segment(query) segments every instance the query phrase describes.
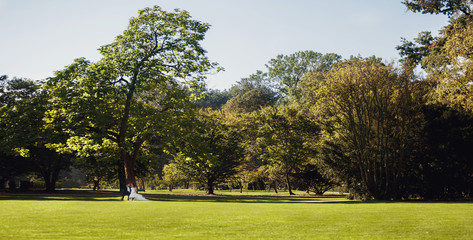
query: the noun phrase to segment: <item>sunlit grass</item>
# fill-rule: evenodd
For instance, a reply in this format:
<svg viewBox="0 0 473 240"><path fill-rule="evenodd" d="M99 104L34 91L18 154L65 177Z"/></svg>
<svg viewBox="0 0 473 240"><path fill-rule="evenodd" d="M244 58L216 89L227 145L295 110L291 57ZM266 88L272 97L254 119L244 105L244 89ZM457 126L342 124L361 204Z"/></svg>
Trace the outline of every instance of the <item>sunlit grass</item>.
<svg viewBox="0 0 473 240"><path fill-rule="evenodd" d="M259 196L199 196L167 195L150 192L147 197L155 201L142 202L120 201L118 196L108 194L83 196L63 195L42 195L0 196L0 217L2 221L0 228L0 239L473 239L473 203L374 202L356 202L350 201L334 202L329 198L319 198ZM298 199L321 200L310 202L303 202Z"/></svg>

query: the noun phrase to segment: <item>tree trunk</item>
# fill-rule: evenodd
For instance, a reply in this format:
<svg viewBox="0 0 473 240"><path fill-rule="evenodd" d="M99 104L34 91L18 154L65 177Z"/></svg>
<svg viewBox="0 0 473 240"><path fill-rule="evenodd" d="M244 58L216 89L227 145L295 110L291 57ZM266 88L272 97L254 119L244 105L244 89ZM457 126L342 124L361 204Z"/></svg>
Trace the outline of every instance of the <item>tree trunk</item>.
<svg viewBox="0 0 473 240"><path fill-rule="evenodd" d="M8 186L10 190L15 190L16 188L16 182L14 178L12 178L14 177L10 178L8 182Z"/></svg>
<svg viewBox="0 0 473 240"><path fill-rule="evenodd" d="M273 185L275 193L278 194L277 185L276 183Z"/></svg>
<svg viewBox="0 0 473 240"><path fill-rule="evenodd" d="M128 128L128 123L130 115L131 104L134 94L136 88L136 84L138 73L139 72L135 72L131 80L126 98L125 105L123 111L123 116L119 123L119 132L117 140L117 144L119 149L120 156L122 160L124 167L126 182L128 184L132 184L136 185L136 181L135 177L134 168L136 157L127 153L125 144L126 139L126 135Z"/></svg>
<svg viewBox="0 0 473 240"><path fill-rule="evenodd" d="M171 193L173 189L173 183L171 183L168 185L168 189Z"/></svg>
<svg viewBox="0 0 473 240"><path fill-rule="evenodd" d="M207 192L209 195L213 195L214 193L214 191L213 180L210 180L209 178L207 185Z"/></svg>
<svg viewBox="0 0 473 240"><path fill-rule="evenodd" d="M286 178L288 190L290 195L295 195L292 191L289 177L289 173L287 171L286 176Z"/></svg>
<svg viewBox="0 0 473 240"><path fill-rule="evenodd" d="M126 189L126 184L127 186L126 180L124 168L124 165L119 162L118 161L118 165L119 171L118 170L119 184L120 192L122 192L123 193Z"/></svg>
<svg viewBox="0 0 473 240"><path fill-rule="evenodd" d="M126 184L131 184L136 185L136 179L134 169L135 159L134 159L127 154L123 149L121 152L121 157L123 161L124 165L124 169L125 173Z"/></svg>
<svg viewBox="0 0 473 240"><path fill-rule="evenodd" d="M45 182L46 191L49 192L53 192L55 189L55 183L54 183L50 180L49 176L44 176L43 178Z"/></svg>
<svg viewBox="0 0 473 240"><path fill-rule="evenodd" d="M54 172L54 173L49 172L51 171L42 171L42 176L44 180L47 193L48 192L53 192L55 191L56 183L58 177L58 173Z"/></svg>
<svg viewBox="0 0 473 240"><path fill-rule="evenodd" d="M142 188L144 192L146 190L145 185L145 183L143 179L144 178L140 178L142 186L141 190Z"/></svg>
<svg viewBox="0 0 473 240"><path fill-rule="evenodd" d="M94 183L93 191L99 190L100 188L99 184L99 180L95 180L93 181Z"/></svg>

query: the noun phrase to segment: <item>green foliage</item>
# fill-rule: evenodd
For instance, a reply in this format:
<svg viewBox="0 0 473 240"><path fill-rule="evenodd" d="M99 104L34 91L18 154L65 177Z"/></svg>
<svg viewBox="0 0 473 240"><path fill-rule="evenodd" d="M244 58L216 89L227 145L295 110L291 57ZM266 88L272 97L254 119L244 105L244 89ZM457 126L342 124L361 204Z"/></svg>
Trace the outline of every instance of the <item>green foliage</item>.
<svg viewBox="0 0 473 240"><path fill-rule="evenodd" d="M53 191L60 171L68 169L72 163L70 155L58 153L51 148L52 145L63 145L66 140L65 133L54 124L47 124L43 121L47 107L48 95L46 91L40 91L39 84L30 80L20 79L13 79L9 81L6 77L2 77L1 91L0 116L0 140L2 144L0 148L5 156L4 161L8 162L15 161L11 166L19 166L17 173L24 173L28 171L32 171L41 175L45 179L46 190ZM9 157L8 155L17 155L23 158Z"/></svg>
<svg viewBox="0 0 473 240"><path fill-rule="evenodd" d="M274 96L276 98L278 97L274 90L277 90L271 81L267 73L257 69L256 73L250 75L250 76L246 78L242 78L241 80L231 87L229 91L232 96L235 97L239 95L242 95L246 93L255 89L260 89L263 91L271 92Z"/></svg>
<svg viewBox="0 0 473 240"><path fill-rule="evenodd" d="M200 111L192 128L192 131L185 131L189 134L182 139L175 146L178 151L177 155L174 160L180 169L197 181L205 185L209 194L213 194L215 184L225 180L236 173L236 168L239 164L242 158L242 150L240 146L241 136L237 128L231 124L228 117L224 112L207 109Z"/></svg>
<svg viewBox="0 0 473 240"><path fill-rule="evenodd" d="M404 1L405 5L414 12L431 13L442 13L448 15L450 19L449 24L442 29L439 36L435 38L425 35L417 41L420 46L408 45L405 41L404 50L414 50L410 52L405 51L407 58L419 56L421 63L427 74L425 88L427 104L423 109L423 114L426 121L423 130L424 145L419 162L422 170L418 172L422 177L422 189L421 194L431 198L458 198L471 196L472 186L472 170L469 149L471 149L471 130L470 121L473 111L473 96L471 92L471 80L473 76L473 59L471 58L473 49L473 18L471 14L471 1L461 0L457 1Z"/></svg>
<svg viewBox="0 0 473 240"><path fill-rule="evenodd" d="M180 181L185 180L187 179L186 175L181 171L176 163L170 163L166 165L165 165L163 169L163 179L168 185L169 191L172 191L174 184Z"/></svg>
<svg viewBox="0 0 473 240"><path fill-rule="evenodd" d="M266 107L274 105L276 101L273 94L268 89L262 88L256 88L243 93L236 96L232 98L223 106L223 110L232 112L237 113L249 113L260 109Z"/></svg>
<svg viewBox="0 0 473 240"><path fill-rule="evenodd" d="M470 0L404 0L402 3L410 10L414 12L420 12L424 14L437 14L441 13L450 16L460 13L461 14L469 15L473 12L471 10L472 4Z"/></svg>
<svg viewBox="0 0 473 240"><path fill-rule="evenodd" d="M473 76L473 60L471 56L473 45L473 16L465 16L452 19L450 24L441 31L438 40L433 44L437 44L436 50L427 56L422 62L427 66L426 70L428 74L427 78L431 81L438 85L431 91L431 98L436 102L442 103L454 108L463 110L472 113L473 109L473 96L471 93L471 80Z"/></svg>
<svg viewBox="0 0 473 240"><path fill-rule="evenodd" d="M290 96L298 99L298 94L299 82L304 76L306 74L310 72L325 72L331 69L332 65L341 59L341 56L333 53L323 54L311 51L301 51L288 55L278 55L275 59L271 59L266 66L268 69L268 75L275 83L278 87L280 92L283 96Z"/></svg>
<svg viewBox="0 0 473 240"><path fill-rule="evenodd" d="M436 39L432 36L430 32L420 32L418 37L414 39L414 42L408 41L404 38L401 39L402 45L395 47L399 52L400 56L402 57L401 62L406 64L415 66L421 63L423 58L427 56L431 51L434 46L433 43ZM423 66L424 69L427 66Z"/></svg>
<svg viewBox="0 0 473 240"><path fill-rule="evenodd" d="M389 65L385 65L374 59L363 59L353 58L338 65L326 74L325 80L318 89L316 101L312 110L324 123L325 140L325 147L324 151L325 161L341 174L345 181L358 193L381 199L399 198L406 194L405 185L411 171L412 152L416 147L417 141L416 137L421 118L416 114L418 107L409 75L398 75L398 71Z"/></svg>
<svg viewBox="0 0 473 240"><path fill-rule="evenodd" d="M199 45L210 25L191 19L189 12L178 10L167 12L156 6L140 10L138 16L130 19L128 28L111 43L103 46L99 50L103 57L96 64L83 59L78 59L64 70L56 72L55 77L49 79L46 87L52 96L47 121L52 122L62 120L67 123L63 126L72 136L62 149L71 148L86 156L92 151L98 151L109 146L116 148L123 164L127 182L135 182L135 164L138 158L150 151L151 140L167 138L168 126L174 127L177 118L186 114L190 102L196 99L197 95L188 93L198 93L204 78L203 74L213 68L215 64L209 61L205 55L205 50Z"/></svg>
<svg viewBox="0 0 473 240"><path fill-rule="evenodd" d="M268 107L254 113L254 124L257 124L257 137L256 142L261 150L261 158L265 159L270 165L274 165L281 169L284 174L288 188L291 193L291 186L289 176L291 173L297 171L300 166L315 156L316 152L315 144L319 136L319 126L315 123L302 112L299 111L298 106L294 105L289 106L283 105L276 108Z"/></svg>
<svg viewBox="0 0 473 240"><path fill-rule="evenodd" d="M318 195L322 195L326 192L340 186L341 185L341 181L335 171L322 161L320 160L318 161L305 163L300 166L300 170L295 176L301 186L305 187L307 193L312 192Z"/></svg>
<svg viewBox="0 0 473 240"><path fill-rule="evenodd" d="M221 110L222 108L227 102L232 97L229 91L225 90L221 91L222 90L217 90L211 89L204 92L204 96L196 101L197 105L198 105L202 108L210 108L214 110Z"/></svg>

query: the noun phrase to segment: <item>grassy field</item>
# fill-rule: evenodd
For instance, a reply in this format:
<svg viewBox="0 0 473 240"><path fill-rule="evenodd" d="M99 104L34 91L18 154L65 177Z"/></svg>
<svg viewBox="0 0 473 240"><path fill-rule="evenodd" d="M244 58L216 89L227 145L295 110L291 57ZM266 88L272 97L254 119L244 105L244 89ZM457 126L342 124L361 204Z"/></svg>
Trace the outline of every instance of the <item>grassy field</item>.
<svg viewBox="0 0 473 240"><path fill-rule="evenodd" d="M314 197L304 196L291 197L283 194L277 196L267 193L261 194L251 193L246 194L222 193L217 196L202 196L200 192L196 192L192 195L180 195L178 190L170 194L160 191L145 195L153 201L140 202L122 201L115 193L91 194L87 192L83 194L33 195L0 195L0 220L0 239L473 239L473 203L409 202L354 202L335 196Z"/></svg>

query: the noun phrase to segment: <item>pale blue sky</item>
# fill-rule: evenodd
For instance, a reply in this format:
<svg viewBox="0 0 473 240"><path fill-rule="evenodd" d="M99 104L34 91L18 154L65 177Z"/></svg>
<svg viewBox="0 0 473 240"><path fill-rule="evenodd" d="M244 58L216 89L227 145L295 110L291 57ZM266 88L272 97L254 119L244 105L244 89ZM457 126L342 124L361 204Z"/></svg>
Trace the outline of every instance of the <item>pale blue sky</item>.
<svg viewBox="0 0 473 240"><path fill-rule="evenodd" d="M346 58L352 55L360 55L364 57L375 55L389 61L399 59L395 46L399 45L401 36L412 40L419 32L427 30L436 34L448 21L446 17L408 13L400 0L216 0L47 0L0 0L0 74L35 79L42 79L53 75L54 71L59 70L68 65L76 58L83 57L95 61L100 58L97 48L110 42L125 29L131 16L136 16L137 10L149 6L158 5L169 11L176 8L186 9L196 19L213 25L202 44L207 51L210 59L219 63L227 70L209 77L208 84L210 88L228 88L237 81L259 70L265 70L265 64L279 54L289 54L302 50L311 50L322 53L337 53Z"/></svg>

